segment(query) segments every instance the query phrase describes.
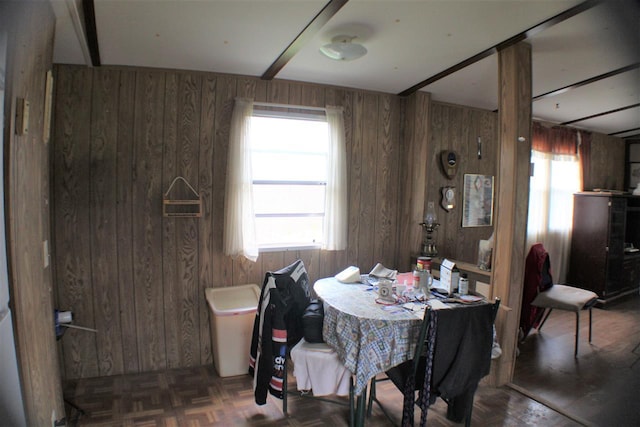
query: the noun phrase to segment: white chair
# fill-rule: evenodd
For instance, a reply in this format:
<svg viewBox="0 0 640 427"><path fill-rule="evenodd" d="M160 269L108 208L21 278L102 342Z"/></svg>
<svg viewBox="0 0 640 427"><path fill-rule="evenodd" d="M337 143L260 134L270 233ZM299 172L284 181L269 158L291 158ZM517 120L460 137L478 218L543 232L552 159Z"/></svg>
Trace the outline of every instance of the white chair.
<svg viewBox="0 0 640 427"><path fill-rule="evenodd" d="M576 314L575 343L574 352L574 357L577 357L579 341L579 334L580 312L584 309L589 309L589 343L592 339L592 308L598 301L598 295L591 291L567 285L554 284L551 277L549 256L540 243L533 245L528 256L537 258L540 262L532 263L539 267L539 275L542 286L539 286L539 291L531 303L531 305L542 309L538 317L543 319L539 326L534 323L533 327L540 331L553 309L571 311ZM527 275L537 273L526 268L525 271L525 283L527 283Z"/></svg>
<svg viewBox="0 0 640 427"><path fill-rule="evenodd" d="M287 373L288 369L285 365L285 380L283 386L283 412L287 415L287 395L292 394L338 404L349 406L349 426L354 425L354 407L353 384L350 371L341 363L335 351L325 343L308 343L303 339L290 350L290 359L293 364L294 370L293 374L296 379L298 392L288 390ZM349 403L323 397L328 395L349 396Z"/></svg>

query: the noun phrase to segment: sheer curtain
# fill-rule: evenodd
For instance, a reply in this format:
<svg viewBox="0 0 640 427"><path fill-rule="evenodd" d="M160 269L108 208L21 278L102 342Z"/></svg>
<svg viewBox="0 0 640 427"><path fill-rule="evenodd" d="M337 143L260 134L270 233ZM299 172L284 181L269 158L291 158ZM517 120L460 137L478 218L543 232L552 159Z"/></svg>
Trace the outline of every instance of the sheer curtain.
<svg viewBox="0 0 640 427"><path fill-rule="evenodd" d="M258 248L256 244L252 188L252 176L250 134L250 126L253 109L253 103L251 99L236 98L232 115L230 133L226 184L224 233L223 234L223 246L224 254L230 256L242 256L254 262L258 259Z"/></svg>
<svg viewBox="0 0 640 427"><path fill-rule="evenodd" d="M346 249L347 243L347 188L346 165L346 149L343 114L342 107L326 107L326 115L329 128L329 158L327 164L327 177L325 197L325 205L323 249L330 250L341 250Z"/></svg>
<svg viewBox="0 0 640 427"><path fill-rule="evenodd" d="M556 283L563 283L566 278L569 260L573 214L573 194L582 189L580 158L575 154L577 150L577 131L565 128L546 128L534 122L532 159L534 174L530 181L530 188L527 239L527 248L540 241L550 255L553 276Z"/></svg>

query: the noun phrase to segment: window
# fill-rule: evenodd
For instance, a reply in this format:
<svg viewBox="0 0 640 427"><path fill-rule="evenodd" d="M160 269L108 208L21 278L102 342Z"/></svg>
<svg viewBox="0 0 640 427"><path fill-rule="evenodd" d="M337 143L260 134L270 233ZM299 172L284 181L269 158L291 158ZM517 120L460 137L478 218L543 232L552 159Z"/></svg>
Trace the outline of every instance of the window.
<svg viewBox="0 0 640 427"><path fill-rule="evenodd" d="M329 106L323 109L322 121L313 115L275 114L271 111L254 112L252 99L236 98L230 128L225 199L223 250L226 256L241 256L255 262L259 254L259 248L266 249L304 247L312 246L327 250L345 250L347 243L347 191L344 125L341 108ZM269 104L260 104L269 107L283 107ZM307 110L303 107L296 106L296 110ZM289 110L294 106L283 106Z"/></svg>
<svg viewBox="0 0 640 427"><path fill-rule="evenodd" d="M323 228L325 212L325 198L329 157L329 129L324 114L317 118L264 114L260 111L254 111L251 121L250 137L251 141L253 179L252 183L256 242L261 249L295 247L321 246L323 242Z"/></svg>
<svg viewBox="0 0 640 427"><path fill-rule="evenodd" d="M558 280L563 281L566 275L566 268L569 252L573 215L573 194L580 190L580 165L576 156L566 155L555 155L532 150L532 159L534 174L530 181L527 241L528 246L538 242L543 242L548 252L553 255L554 263L554 277Z"/></svg>

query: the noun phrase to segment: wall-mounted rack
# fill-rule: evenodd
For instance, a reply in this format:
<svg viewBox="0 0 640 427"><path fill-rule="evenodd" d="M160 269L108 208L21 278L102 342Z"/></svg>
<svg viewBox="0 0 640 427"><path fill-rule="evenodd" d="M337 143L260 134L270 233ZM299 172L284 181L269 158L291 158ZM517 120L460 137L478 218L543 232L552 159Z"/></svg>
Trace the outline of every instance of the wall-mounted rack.
<svg viewBox="0 0 640 427"><path fill-rule="evenodd" d="M184 177L177 176L171 183L168 189L164 194L163 199L163 217L194 217L198 218L202 216L202 197L188 182ZM170 193L177 181L182 181L191 193L195 196L194 198L176 199L172 199L169 197Z"/></svg>

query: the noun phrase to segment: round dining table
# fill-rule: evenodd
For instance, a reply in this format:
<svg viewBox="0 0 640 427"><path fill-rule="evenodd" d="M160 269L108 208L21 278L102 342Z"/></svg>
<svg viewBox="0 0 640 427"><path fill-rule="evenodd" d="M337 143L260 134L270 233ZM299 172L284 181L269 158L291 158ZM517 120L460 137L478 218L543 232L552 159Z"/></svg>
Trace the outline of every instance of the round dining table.
<svg viewBox="0 0 640 427"><path fill-rule="evenodd" d="M366 390L369 380L388 369L412 358L419 333L424 310L411 311L400 305L387 303L381 299L371 285L358 283L342 283L331 277L318 280L314 285L314 290L324 304L323 340L337 352L340 361L355 375L354 392L358 397Z"/></svg>

